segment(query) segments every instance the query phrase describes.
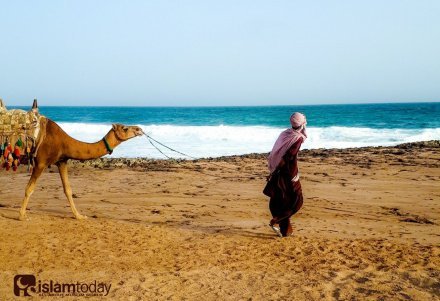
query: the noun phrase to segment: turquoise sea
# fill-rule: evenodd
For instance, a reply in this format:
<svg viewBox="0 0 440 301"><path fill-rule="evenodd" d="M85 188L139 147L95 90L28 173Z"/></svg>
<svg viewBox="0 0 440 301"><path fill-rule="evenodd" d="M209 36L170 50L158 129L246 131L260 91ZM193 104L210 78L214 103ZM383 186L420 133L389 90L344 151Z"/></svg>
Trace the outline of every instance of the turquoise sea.
<svg viewBox="0 0 440 301"><path fill-rule="evenodd" d="M285 106L223 107L92 107L58 106L54 107L40 106L40 113L57 122L67 133L80 140L91 142L101 139L108 131L112 123L122 123L128 125L139 125L154 138L171 147L195 157L211 157L240 154L269 152L279 133L289 126L289 117L292 112L298 111L306 114L309 137L302 147L307 148L338 148L372 146L388 146L407 142L440 139L440 103L395 103L387 104L321 105ZM112 157L142 157L160 158L164 156L153 148L144 137L138 137L123 144L115 150ZM164 150L169 156L182 158L183 156ZM27 110L30 107L15 107Z"/></svg>

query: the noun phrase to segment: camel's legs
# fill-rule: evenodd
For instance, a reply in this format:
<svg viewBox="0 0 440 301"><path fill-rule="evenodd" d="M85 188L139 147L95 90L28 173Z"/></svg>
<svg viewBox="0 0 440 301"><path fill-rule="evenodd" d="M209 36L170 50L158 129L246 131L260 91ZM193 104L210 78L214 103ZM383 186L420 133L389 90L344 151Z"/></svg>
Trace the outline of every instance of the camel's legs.
<svg viewBox="0 0 440 301"><path fill-rule="evenodd" d="M67 163L68 162L62 161L57 163L57 164L61 178L64 190L64 192L70 204L71 209L76 219L83 219L87 217L82 215L77 211L72 196L72 192L70 184L68 178Z"/></svg>
<svg viewBox="0 0 440 301"><path fill-rule="evenodd" d="M38 179L45 168L45 166L42 166L36 165L32 172L31 178L30 179L26 187L25 192L25 196L22 202L22 206L21 207L19 216L19 220L25 220L27 219L26 214L26 210L30 197L34 191L37 179Z"/></svg>

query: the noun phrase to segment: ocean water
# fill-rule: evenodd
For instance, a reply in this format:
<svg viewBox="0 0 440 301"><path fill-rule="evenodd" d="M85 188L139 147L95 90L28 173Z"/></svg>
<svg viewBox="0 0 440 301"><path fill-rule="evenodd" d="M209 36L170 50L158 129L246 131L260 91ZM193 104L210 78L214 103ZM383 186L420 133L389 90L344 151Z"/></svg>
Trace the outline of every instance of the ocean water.
<svg viewBox="0 0 440 301"><path fill-rule="evenodd" d="M65 106L53 107L40 106L40 113L55 121L72 137L87 142L93 142L102 138L110 128L112 123L120 123L139 126L155 139L172 148L196 158L269 152L280 132L290 126L289 119L291 113L297 111L304 113L307 118L308 139L303 145L302 149L325 148L341 148L371 146L390 146L408 142L440 139L440 103L406 103L400 104L321 105L299 106L224 107L69 107ZM121 144L110 157L136 157L165 158L148 141L145 137L138 137ZM163 149L164 153L173 158L186 158L179 154ZM30 107L15 107L27 110Z"/></svg>

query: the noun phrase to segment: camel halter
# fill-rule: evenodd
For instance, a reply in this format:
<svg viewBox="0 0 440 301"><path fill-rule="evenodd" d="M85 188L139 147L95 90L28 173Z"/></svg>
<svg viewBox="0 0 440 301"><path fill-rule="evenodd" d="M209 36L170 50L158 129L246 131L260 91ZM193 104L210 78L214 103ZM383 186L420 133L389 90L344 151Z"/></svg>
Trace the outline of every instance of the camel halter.
<svg viewBox="0 0 440 301"><path fill-rule="evenodd" d="M111 148L108 142L104 136L103 139L102 139L104 143L107 150L107 152L110 156L112 154L113 150L113 148Z"/></svg>
<svg viewBox="0 0 440 301"><path fill-rule="evenodd" d="M112 154L113 150L113 148L111 148L106 138L106 136L104 136L102 140L103 140L104 143L107 150L107 152L110 156ZM111 129L114 133L115 137L118 141L125 141L125 140L120 138L115 130L113 128Z"/></svg>

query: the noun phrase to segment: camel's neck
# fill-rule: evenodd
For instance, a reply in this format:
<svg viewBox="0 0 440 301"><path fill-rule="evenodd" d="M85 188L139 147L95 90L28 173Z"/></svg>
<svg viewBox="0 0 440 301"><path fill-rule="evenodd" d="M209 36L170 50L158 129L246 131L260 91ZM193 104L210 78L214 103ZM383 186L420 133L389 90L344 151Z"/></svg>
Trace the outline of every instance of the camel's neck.
<svg viewBox="0 0 440 301"><path fill-rule="evenodd" d="M65 144L66 148L64 151L66 157L70 159L81 160L86 160L98 158L110 153L109 149L112 150L119 145L122 141L117 138L113 130L110 130L100 141L93 143L88 143L79 141L72 138L72 140Z"/></svg>

